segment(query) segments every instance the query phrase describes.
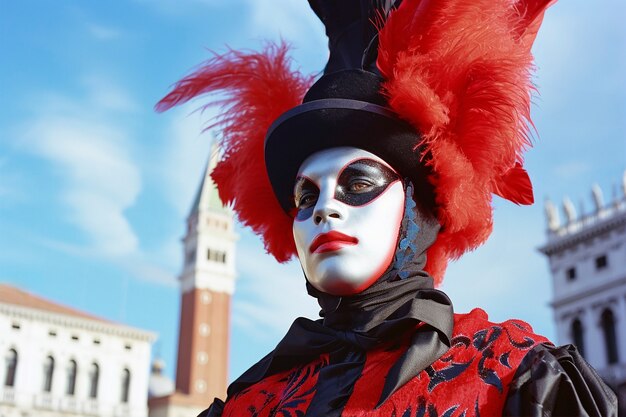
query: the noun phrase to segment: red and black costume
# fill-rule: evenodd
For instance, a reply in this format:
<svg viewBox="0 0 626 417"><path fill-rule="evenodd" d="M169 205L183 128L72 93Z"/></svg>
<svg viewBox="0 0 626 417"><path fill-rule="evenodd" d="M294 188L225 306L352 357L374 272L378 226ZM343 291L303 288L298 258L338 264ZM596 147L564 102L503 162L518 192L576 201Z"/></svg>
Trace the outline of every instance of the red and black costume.
<svg viewBox="0 0 626 417"><path fill-rule="evenodd" d="M217 399L202 416L395 416L399 417L542 416L616 416L616 399L572 346L556 348L521 321L490 323L482 310L455 316L448 296L433 287L442 280L447 262L484 243L492 229L491 196L495 194L519 204L532 204L532 185L522 166L522 152L528 144L532 58L530 50L549 0L308 0L315 12L325 24L331 53L323 76L318 81L290 69L285 45L270 46L262 53L231 52L215 56L196 72L183 80L156 106L160 111L205 93L223 91L221 120L225 154L213 173L223 202L231 203L240 220L263 238L267 251L283 262L296 253L291 230L294 216L293 187L299 166L311 154L333 147L356 147L372 153L390 164L403 178L406 206L393 262L372 286L353 296L332 296L307 285L309 293L320 301L321 320L297 319L277 347L230 385L226 402Z"/></svg>
<svg viewBox="0 0 626 417"><path fill-rule="evenodd" d="M596 400L610 397L601 382L570 347L558 349L550 346L545 338L533 334L528 324L515 320L497 324L489 322L485 313L477 309L468 314L456 315L451 348L437 360L405 384L379 405L379 399L387 375L395 362L404 352L407 342L401 339L368 351L359 379L345 383L350 387L350 396L331 390L324 395L319 395L317 390L326 388L319 380L326 368L334 369L334 379L348 379L343 373L342 362L335 359L332 354L322 355L317 359L272 375L232 395L226 405L216 401L206 415L241 416L379 416L447 416L604 416L611 415L611 404Z"/></svg>

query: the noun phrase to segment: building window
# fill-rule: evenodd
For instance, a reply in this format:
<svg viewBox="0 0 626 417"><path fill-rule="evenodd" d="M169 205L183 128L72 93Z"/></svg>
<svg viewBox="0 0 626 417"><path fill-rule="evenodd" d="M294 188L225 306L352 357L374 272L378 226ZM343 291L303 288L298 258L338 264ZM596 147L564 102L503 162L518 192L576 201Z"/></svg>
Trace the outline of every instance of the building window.
<svg viewBox="0 0 626 417"><path fill-rule="evenodd" d="M4 385L7 387L14 387L17 367L18 361L18 355L16 350L10 349L7 354L5 358L5 369L6 371L5 376L5 380Z"/></svg>
<svg viewBox="0 0 626 417"><path fill-rule="evenodd" d="M52 388L53 377L55 364L54 358L52 356L48 356L44 362L43 373L44 377L43 382L43 392L51 392Z"/></svg>
<svg viewBox="0 0 626 417"><path fill-rule="evenodd" d="M70 396L74 396L75 392L77 373L77 364L75 360L70 360L68 364L67 371L67 382L66 395Z"/></svg>
<svg viewBox="0 0 626 417"><path fill-rule="evenodd" d="M130 383L131 375L129 370L128 369L124 369L122 373L121 397L121 402L124 403L128 403L129 399L129 395Z"/></svg>
<svg viewBox="0 0 626 417"><path fill-rule="evenodd" d="M224 251L220 251L208 249L207 252L207 259L213 261L222 263L226 263L226 252Z"/></svg>
<svg viewBox="0 0 626 417"><path fill-rule="evenodd" d="M595 265L597 270L600 270L606 268L608 265L608 260L606 255L604 255L597 257L595 260Z"/></svg>
<svg viewBox="0 0 626 417"><path fill-rule="evenodd" d="M89 398L93 399L97 398L98 389L99 375L99 367L97 363L92 363L89 373Z"/></svg>
<svg viewBox="0 0 626 417"><path fill-rule="evenodd" d="M614 315L611 309L609 307L603 311L601 318L602 327L604 335L606 350L607 360L608 364L613 364L618 362L617 338L615 324L615 320Z"/></svg>
<svg viewBox="0 0 626 417"><path fill-rule="evenodd" d="M571 267L566 270L566 276L568 281L572 281L576 279L577 277L577 272L575 267Z"/></svg>
<svg viewBox="0 0 626 417"><path fill-rule="evenodd" d="M584 333L582 324L579 319L575 319L572 323L571 329L572 333L572 337L574 345L576 346L583 357L585 356L584 339Z"/></svg>

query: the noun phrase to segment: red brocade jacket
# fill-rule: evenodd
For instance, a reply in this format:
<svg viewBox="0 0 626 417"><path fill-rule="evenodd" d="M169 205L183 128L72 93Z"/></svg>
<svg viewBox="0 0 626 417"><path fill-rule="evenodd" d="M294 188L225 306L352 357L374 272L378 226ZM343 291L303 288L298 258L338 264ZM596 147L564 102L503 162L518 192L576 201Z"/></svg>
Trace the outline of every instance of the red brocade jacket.
<svg viewBox="0 0 626 417"><path fill-rule="evenodd" d="M467 314L455 314L453 336L450 350L396 391L377 408L377 404L389 369L406 349L406 343L384 346L367 352L366 361L361 376L355 383L349 399L341 411L341 416L360 417L484 417L508 415L558 416L571 415L608 417L615 406L615 399L599 379L584 387L581 399L571 391L570 385L586 385L577 380L577 373L571 378L561 374L553 381L538 389L536 385L517 396L511 396L511 390L518 390L531 379L539 379L558 366L556 360L545 358L549 349L555 349L546 338L535 334L527 323L513 319L502 323L491 323L482 309L475 309ZM317 379L321 369L329 364L328 355L322 355L317 360L268 377L239 392L223 404L218 400L201 416L246 417L308 417L307 410L316 391ZM598 378L592 368L585 368L582 379ZM541 405L529 408L519 403L526 401ZM594 396L599 405L588 399ZM524 367L528 371L520 373L520 367ZM571 406L559 401L570 401ZM560 408L562 412L555 412L554 408Z"/></svg>

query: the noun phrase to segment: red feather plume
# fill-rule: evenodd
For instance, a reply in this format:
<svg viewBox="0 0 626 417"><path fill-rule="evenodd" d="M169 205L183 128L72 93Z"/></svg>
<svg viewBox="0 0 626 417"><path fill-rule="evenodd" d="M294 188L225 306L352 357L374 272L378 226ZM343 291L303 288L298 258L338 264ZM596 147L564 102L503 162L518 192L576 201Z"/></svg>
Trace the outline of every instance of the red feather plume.
<svg viewBox="0 0 626 417"><path fill-rule="evenodd" d="M494 193L518 204L532 204L532 185L521 164L523 151L530 145L530 101L533 90L531 47L546 9L554 0L404 0L399 8L391 13L380 33L377 65L386 80L384 87L390 105L400 117L412 123L422 135L422 142L414 145L423 149L423 160L431 166L441 231L434 245L429 249L426 268L440 284L448 261L482 244L490 235L492 228L491 198ZM177 83L172 91L156 105L156 110L163 111L203 94L221 92L224 96L205 105L221 105L222 111L213 125L222 128L224 156L212 174L224 203L231 203L240 221L262 237L267 251L281 261L286 261L296 253L291 231L293 218L284 213L273 193L264 165L264 137L271 124L284 112L300 104L313 79L290 69L286 46L269 44L262 53L231 51L208 60L195 72Z"/></svg>
<svg viewBox="0 0 626 417"><path fill-rule="evenodd" d="M530 50L545 10L554 0L406 0L390 16L380 32L380 44L377 64L386 80L385 89L390 105L400 116L414 125L423 135L421 146L424 151L424 160L432 167L439 221L443 227L435 244L429 249L426 269L440 282L448 260L457 258L483 243L492 231L491 195L495 193L518 204L532 204L532 184L521 166L523 151L531 144L529 131L531 94L534 90L531 77L532 57Z"/></svg>
<svg viewBox="0 0 626 417"><path fill-rule="evenodd" d="M274 195L264 164L264 138L269 127L282 113L300 104L305 93L312 83L312 77L290 69L290 60L287 56L288 48L284 43L279 45L269 44L261 53L230 51L222 55L216 54L193 73L177 83L171 92L156 105L156 111L163 111L203 94L219 92L224 94L223 98L209 102L204 106L221 105L221 111L212 127L222 128L222 146L225 154L212 173L212 177L218 187L220 198L226 204L231 204L240 221L262 237L266 250L281 262L289 260L296 252L292 234L292 218L285 214Z"/></svg>

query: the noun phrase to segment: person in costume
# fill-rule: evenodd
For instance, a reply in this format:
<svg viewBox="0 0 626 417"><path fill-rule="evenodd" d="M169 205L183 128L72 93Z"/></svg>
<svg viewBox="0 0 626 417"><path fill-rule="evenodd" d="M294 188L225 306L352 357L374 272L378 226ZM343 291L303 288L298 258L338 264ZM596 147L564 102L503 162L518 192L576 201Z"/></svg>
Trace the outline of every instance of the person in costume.
<svg viewBox="0 0 626 417"><path fill-rule="evenodd" d="M209 60L196 72L180 81L156 107L160 112L204 93L223 92L221 118L223 157L212 174L224 202L232 205L240 221L262 236L267 251L283 262L296 255L301 263L308 293L319 301L320 320L297 319L275 349L229 385L227 401L217 399L201 416L395 416L399 417L542 416L616 416L616 398L573 346L556 347L519 319L493 324L481 309L454 315L451 300L434 286L442 281L447 262L484 243L492 229L491 197L494 193L517 204L532 204L532 185L522 165L522 152L529 144L532 45L549 0L308 0L324 24L329 38L330 58L319 80L291 70L286 45L270 45L261 53L232 51Z"/></svg>

